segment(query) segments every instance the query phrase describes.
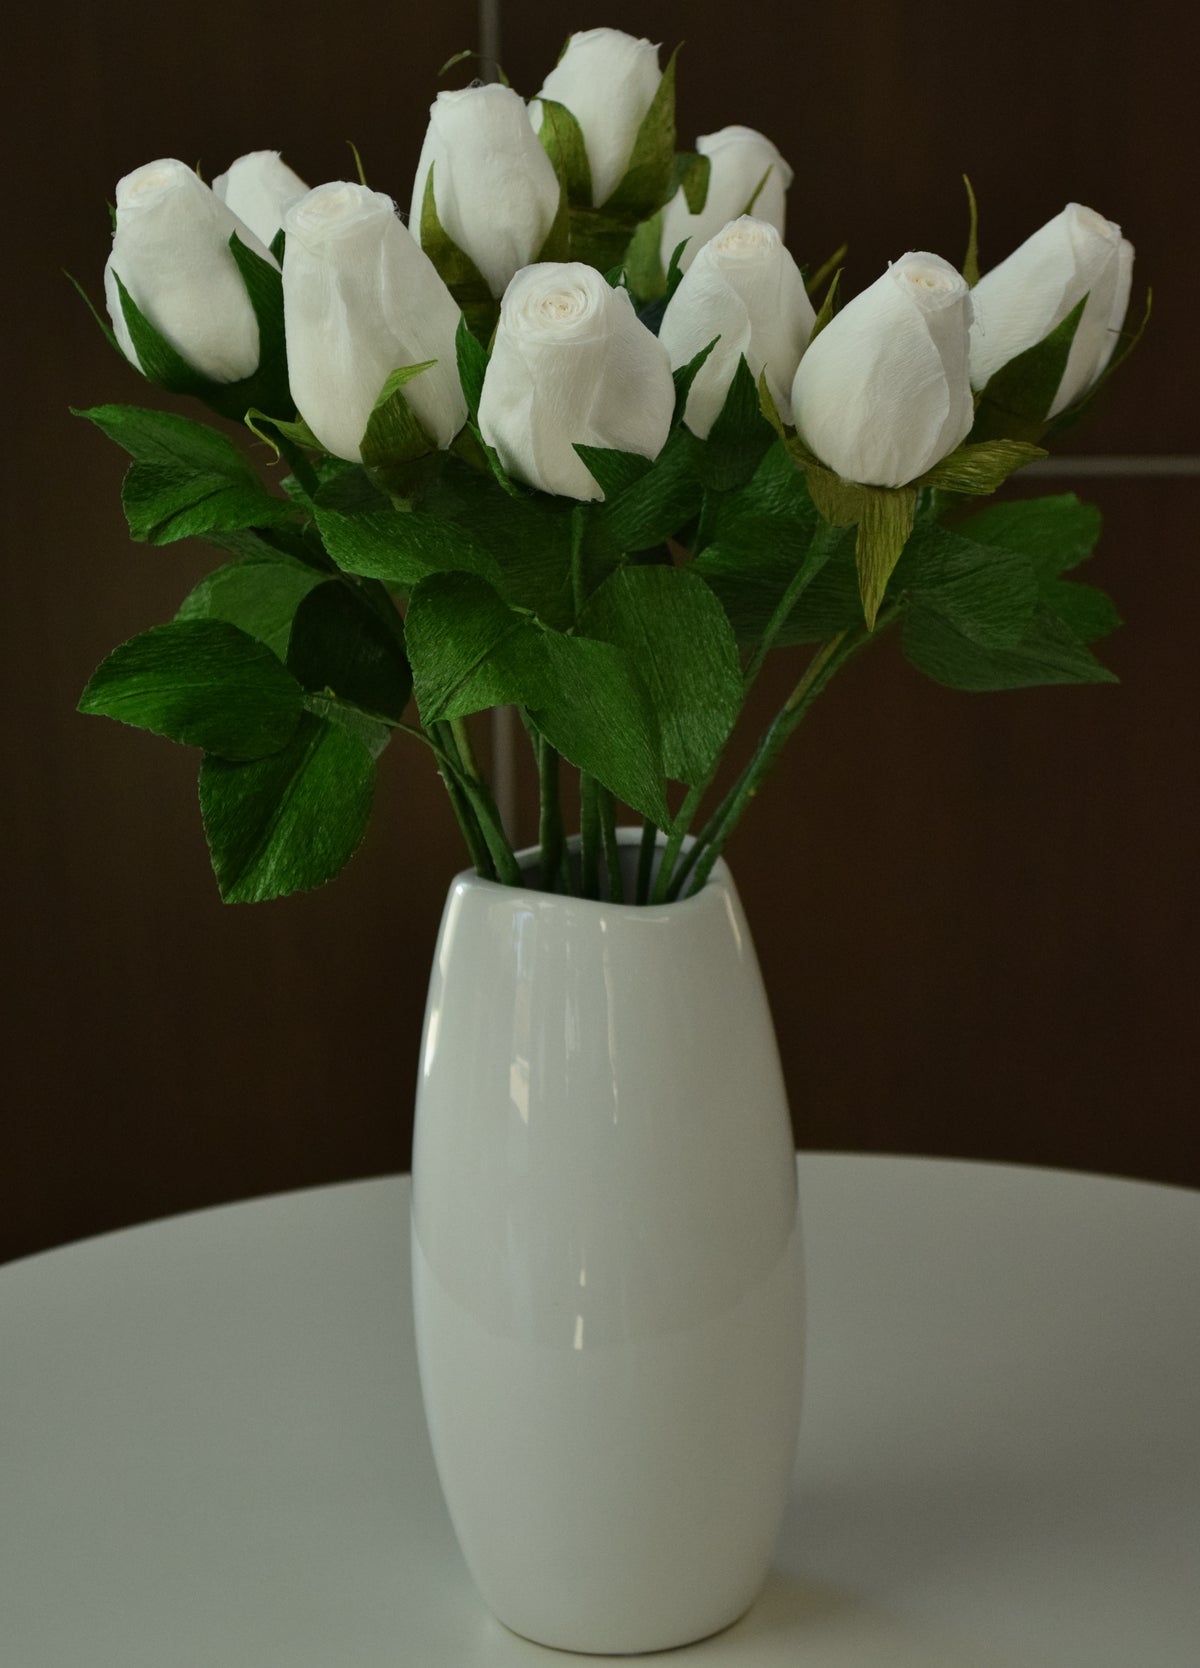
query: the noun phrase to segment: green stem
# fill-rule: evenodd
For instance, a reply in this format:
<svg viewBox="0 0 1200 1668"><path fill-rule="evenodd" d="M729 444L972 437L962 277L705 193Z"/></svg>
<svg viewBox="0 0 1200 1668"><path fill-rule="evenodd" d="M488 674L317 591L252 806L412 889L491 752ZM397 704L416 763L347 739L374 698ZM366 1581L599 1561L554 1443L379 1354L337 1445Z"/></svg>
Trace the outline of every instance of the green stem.
<svg viewBox="0 0 1200 1668"><path fill-rule="evenodd" d="M779 634L800 597L815 575L825 563L837 538L845 530L833 526L821 519L815 529L805 556L771 615L758 646L749 662L744 675L744 694L748 694Z"/></svg>
<svg viewBox="0 0 1200 1668"><path fill-rule="evenodd" d="M696 810L715 772L715 764L701 780L690 788L671 824L661 860L652 899L655 904L665 902L672 895L671 884L673 875L683 842Z"/></svg>
<svg viewBox="0 0 1200 1668"><path fill-rule="evenodd" d="M657 844L658 828L648 817L643 823L642 835L640 844L636 888L636 900L639 905L645 905L649 902L650 881Z"/></svg>
<svg viewBox="0 0 1200 1668"><path fill-rule="evenodd" d="M442 779L477 873L483 878L496 879L496 869L478 822L458 778L454 762L436 738L413 726L401 722L393 725L395 729L413 737L428 747L434 755Z"/></svg>
<svg viewBox="0 0 1200 1668"><path fill-rule="evenodd" d="M432 728L458 787L470 806L496 871L496 878L506 885L522 885L524 879L504 830L493 798L485 782L476 774L472 774L459 749L459 738L455 732L454 723L438 722Z"/></svg>
<svg viewBox="0 0 1200 1668"><path fill-rule="evenodd" d="M752 757L674 878L670 896L694 895L703 885L749 804L757 794L785 742L803 719L814 701L841 668L858 650L879 638L883 630L899 615L898 605L880 615L873 633L864 627L852 634L846 629L824 643L813 656L800 679L762 737Z"/></svg>
<svg viewBox="0 0 1200 1668"><path fill-rule="evenodd" d="M594 899L599 897L600 818L598 795L599 787L594 776L580 771L580 836L580 895L585 898Z"/></svg>
<svg viewBox="0 0 1200 1668"><path fill-rule="evenodd" d="M541 883L545 891L568 890L562 883L564 872L568 873L566 865L566 851L559 793L559 755L542 736L536 736L536 747L539 776L540 820L539 836L540 845Z"/></svg>
<svg viewBox="0 0 1200 1668"><path fill-rule="evenodd" d="M609 897L612 902L620 904L624 902L624 883L615 826L615 805L612 793L607 789L597 784L597 797L606 869L607 869Z"/></svg>

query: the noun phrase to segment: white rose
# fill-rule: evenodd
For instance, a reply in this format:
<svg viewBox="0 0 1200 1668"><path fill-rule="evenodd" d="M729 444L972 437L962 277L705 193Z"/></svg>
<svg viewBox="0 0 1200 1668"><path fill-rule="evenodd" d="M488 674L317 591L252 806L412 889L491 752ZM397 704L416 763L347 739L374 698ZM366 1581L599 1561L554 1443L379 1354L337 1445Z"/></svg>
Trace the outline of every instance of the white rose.
<svg viewBox="0 0 1200 1668"><path fill-rule="evenodd" d="M310 189L282 159L279 152L264 150L246 154L235 160L227 171L213 179L212 191L268 247L281 228L285 209Z"/></svg>
<svg viewBox="0 0 1200 1668"><path fill-rule="evenodd" d="M785 197L794 173L772 142L758 131L742 126L732 126L696 140L696 151L710 160L710 177L705 208L696 216L689 212L682 187L664 209L660 249L664 270L681 240L690 240L681 257L681 267L686 271L702 245L731 220L750 210L756 219L768 222L783 234L785 227Z"/></svg>
<svg viewBox="0 0 1200 1668"><path fill-rule="evenodd" d="M298 410L322 444L335 455L357 462L361 457L360 443L379 392L393 370L433 359L438 362L404 385L405 398L438 445L447 447L466 420L466 405L458 379L455 340L460 314L443 281L399 219L391 198L356 184L337 182L316 187L286 212L283 287L289 379Z"/></svg>
<svg viewBox="0 0 1200 1668"><path fill-rule="evenodd" d="M538 257L553 223L559 203L559 184L554 168L531 125L525 104L515 91L498 84L439 93L433 105L417 169L410 220L414 236L420 238L421 215L429 170L434 168L434 199L439 221L451 240L471 258L495 297L501 295L514 272Z"/></svg>
<svg viewBox="0 0 1200 1668"><path fill-rule="evenodd" d="M1078 400L1101 374L1113 353L1129 302L1134 251L1119 226L1088 208L1073 202L980 280L972 292L975 320L971 335L971 375L974 386L982 387L1004 364L1048 335L1087 294L1088 299L1075 334L1063 377L1048 415L1053 416Z"/></svg>
<svg viewBox="0 0 1200 1668"><path fill-rule="evenodd" d="M972 294L958 272L935 254L908 253L840 311L807 348L794 380L792 396L796 430L819 459L844 479L882 486L902 486L924 473L965 439L975 418L967 363Z"/></svg>
<svg viewBox="0 0 1200 1668"><path fill-rule="evenodd" d="M701 247L665 312L659 334L674 370L686 364L716 336L717 344L693 380L684 417L690 430L706 437L722 407L742 355L756 379L765 371L768 386L785 422L791 422L791 386L816 318L799 270L774 226L753 217L741 216Z"/></svg>
<svg viewBox="0 0 1200 1668"><path fill-rule="evenodd" d="M142 314L194 369L215 383L235 383L251 375L258 367L260 350L258 322L228 242L234 233L256 254L276 265L267 248L182 161L164 158L141 167L121 179L116 189L116 220L112 250L105 271L106 300L115 335L128 360L141 369L125 319L116 282L117 275Z"/></svg>
<svg viewBox="0 0 1200 1668"><path fill-rule="evenodd" d="M655 457L667 438L673 414L674 388L666 350L638 318L626 290L612 288L595 269L581 263L542 263L518 272L504 295L494 347L485 378L479 411L480 429L511 476L547 492L583 500L602 499L603 492L572 447L578 443Z"/></svg>
<svg viewBox="0 0 1200 1668"><path fill-rule="evenodd" d="M599 208L611 197L627 171L638 131L662 80L657 45L612 28L596 28L571 35L559 63L548 75L529 112L535 127L541 126L541 97L561 104L576 118L582 133L592 181L592 205Z"/></svg>

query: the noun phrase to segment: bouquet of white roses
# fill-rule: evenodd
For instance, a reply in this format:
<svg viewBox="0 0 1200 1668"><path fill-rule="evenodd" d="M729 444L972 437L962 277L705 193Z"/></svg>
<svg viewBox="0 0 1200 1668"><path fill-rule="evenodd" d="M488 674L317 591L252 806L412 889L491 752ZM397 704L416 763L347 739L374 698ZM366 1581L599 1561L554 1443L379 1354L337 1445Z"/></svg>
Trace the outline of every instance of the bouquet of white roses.
<svg viewBox="0 0 1200 1668"><path fill-rule="evenodd" d="M505 883L523 879L473 747L468 719L496 705L517 709L536 756L541 788L541 886L642 902L683 897L702 883L786 739L842 664L894 625L910 664L945 686L973 690L1112 679L1088 647L1118 622L1106 596L1063 576L1092 550L1099 518L1071 495L975 507L1084 407L1113 368L1130 292L1132 251L1115 224L1074 203L980 279L973 222L962 274L936 254L908 253L841 308L836 260L807 274L781 240L791 168L761 133L733 126L676 152L674 75L651 43L601 28L575 35L529 105L505 84L438 94L404 224L391 197L354 182L307 186L271 151L243 156L209 186L179 161L154 161L119 182L106 290L112 340L148 380L246 425L287 471L276 492L225 430L165 412L108 404L85 414L132 456L122 495L132 537L158 545L198 536L229 557L184 599L175 620L124 643L95 671L80 705L203 749L199 794L214 870L226 901L262 900L328 881L349 859L367 827L376 762L396 734L432 752L478 870ZM719 804L705 801L766 655L809 646L794 688ZM645 819L640 868L623 893L615 830L617 801ZM560 801L563 762L579 772L580 859L569 862Z"/></svg>

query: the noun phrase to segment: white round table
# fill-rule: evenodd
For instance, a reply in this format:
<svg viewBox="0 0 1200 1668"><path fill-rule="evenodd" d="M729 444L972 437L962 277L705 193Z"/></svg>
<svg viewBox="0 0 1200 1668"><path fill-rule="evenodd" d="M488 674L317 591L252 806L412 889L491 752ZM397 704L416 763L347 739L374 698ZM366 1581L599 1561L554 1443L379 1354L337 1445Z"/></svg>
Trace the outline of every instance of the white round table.
<svg viewBox="0 0 1200 1668"><path fill-rule="evenodd" d="M799 1159L809 1272L809 1370L793 1493L768 1586L752 1611L724 1635L669 1655L675 1668L1197 1668L1200 1633L1200 1193L1074 1174L943 1161L815 1155ZM12 1668L511 1668L571 1659L511 1636L483 1608L465 1571L438 1491L420 1406L408 1291L408 1180L389 1178L210 1210L75 1245L0 1270L0 1661Z"/></svg>

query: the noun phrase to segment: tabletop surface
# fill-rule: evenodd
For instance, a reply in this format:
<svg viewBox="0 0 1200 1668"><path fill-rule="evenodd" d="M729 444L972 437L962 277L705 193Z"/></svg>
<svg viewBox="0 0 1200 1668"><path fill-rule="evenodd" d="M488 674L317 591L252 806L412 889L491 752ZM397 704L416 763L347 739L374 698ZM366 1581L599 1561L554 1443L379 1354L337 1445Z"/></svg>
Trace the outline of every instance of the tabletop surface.
<svg viewBox="0 0 1200 1668"><path fill-rule="evenodd" d="M950 1161L807 1155L799 1159L808 1274L809 1361L794 1487L766 1590L748 1615L720 1636L668 1655L681 1668L1197 1668L1200 1641L1200 1194L1131 1181ZM486 1613L467 1576L441 1500L424 1426L411 1336L407 1179L381 1179L226 1206L86 1242L0 1269L0 1661L16 1668L500 1668L577 1660L516 1639Z"/></svg>

